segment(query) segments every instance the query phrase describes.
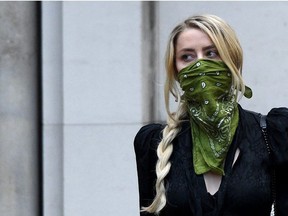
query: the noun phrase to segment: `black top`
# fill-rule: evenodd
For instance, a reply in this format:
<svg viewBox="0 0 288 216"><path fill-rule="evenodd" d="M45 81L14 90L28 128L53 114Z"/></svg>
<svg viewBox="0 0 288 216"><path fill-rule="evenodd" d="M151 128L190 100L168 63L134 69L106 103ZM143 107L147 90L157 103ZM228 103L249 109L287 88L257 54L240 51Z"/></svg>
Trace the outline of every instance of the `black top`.
<svg viewBox="0 0 288 216"><path fill-rule="evenodd" d="M173 142L173 152L170 159L172 164L170 171L165 180L167 203L163 210L160 212L160 216L253 216L269 216L272 202L271 189L271 173L272 167L275 167L277 174L276 178L277 186L277 204L278 216L288 216L288 109L284 108L275 108L270 111L267 116L267 129L271 143L273 160L270 159L260 127L259 122L259 118L256 114L243 110L239 105L239 112L240 118L237 130L225 161L225 176L223 176L219 190L212 196L207 192L203 176L195 174L192 161L192 142L190 124L188 121L182 125L182 129ZM156 150L161 138L164 126L160 124L150 124L141 128L135 138L134 145L136 156L138 176L140 206L147 206L152 203L155 193L155 182L156 178L155 167L157 160ZM237 148L241 149L237 160L232 168L235 153ZM146 213L141 213L142 216L147 215L153 215Z"/></svg>

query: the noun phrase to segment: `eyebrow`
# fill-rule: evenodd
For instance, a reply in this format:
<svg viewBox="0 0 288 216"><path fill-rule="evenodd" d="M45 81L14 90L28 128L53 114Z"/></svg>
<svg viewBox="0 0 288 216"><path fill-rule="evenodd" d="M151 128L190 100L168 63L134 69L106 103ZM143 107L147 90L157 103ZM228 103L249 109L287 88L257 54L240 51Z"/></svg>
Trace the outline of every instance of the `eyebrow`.
<svg viewBox="0 0 288 216"><path fill-rule="evenodd" d="M212 44L212 45L207 46L203 48L204 52L206 50L212 49L216 49L216 46ZM182 49L178 52L182 52L185 51L183 52L187 51L190 52L188 51L193 51L191 52L195 51L195 49L189 48L184 48Z"/></svg>

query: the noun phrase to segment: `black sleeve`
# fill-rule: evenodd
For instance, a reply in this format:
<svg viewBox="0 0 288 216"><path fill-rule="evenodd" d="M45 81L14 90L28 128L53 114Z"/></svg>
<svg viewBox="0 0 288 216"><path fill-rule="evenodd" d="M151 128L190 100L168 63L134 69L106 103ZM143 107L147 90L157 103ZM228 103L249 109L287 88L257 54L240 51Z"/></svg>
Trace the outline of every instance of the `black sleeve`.
<svg viewBox="0 0 288 216"><path fill-rule="evenodd" d="M286 108L274 108L268 113L267 118L267 128L269 136L271 141L273 154L274 156L275 164L280 165L288 164L288 109Z"/></svg>
<svg viewBox="0 0 288 216"><path fill-rule="evenodd" d="M141 128L137 134L134 140L134 148L136 157L136 161L138 178L139 200L140 208L143 206L147 207L151 204L155 196L155 189L156 174L155 169L157 161L157 147L161 139L161 134L163 126L159 124L150 124ZM143 212L139 215L144 216L150 216L154 215Z"/></svg>
<svg viewBox="0 0 288 216"><path fill-rule="evenodd" d="M276 173L276 193L277 215L282 216L286 216L288 211L288 108L274 108L268 113L267 118L267 128L271 143L272 150Z"/></svg>

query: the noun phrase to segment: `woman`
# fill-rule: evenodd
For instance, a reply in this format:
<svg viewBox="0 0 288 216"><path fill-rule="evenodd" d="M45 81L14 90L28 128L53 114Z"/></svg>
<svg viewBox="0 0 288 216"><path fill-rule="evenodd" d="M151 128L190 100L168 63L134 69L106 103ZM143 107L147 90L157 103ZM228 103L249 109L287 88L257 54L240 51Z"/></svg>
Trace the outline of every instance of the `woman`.
<svg viewBox="0 0 288 216"><path fill-rule="evenodd" d="M242 50L238 40L232 28L222 19L213 15L192 16L175 27L171 34L166 53L166 65L167 77L165 87L165 99L168 116L167 125L151 124L142 127L135 137L134 145L137 163L141 215L150 215L159 214L163 216L206 216L210 215L239 216L266 216L270 214L273 198L272 192L274 187L276 191L276 207L277 215L287 215L288 207L288 108L274 108L268 114L266 119L271 149L267 149L260 125L260 119L258 114L243 109L237 102L243 95L249 98L253 95L251 89L244 85L242 78ZM169 96L170 92L179 104L176 113L171 113L169 107ZM276 182L272 181L272 172L276 170Z"/></svg>

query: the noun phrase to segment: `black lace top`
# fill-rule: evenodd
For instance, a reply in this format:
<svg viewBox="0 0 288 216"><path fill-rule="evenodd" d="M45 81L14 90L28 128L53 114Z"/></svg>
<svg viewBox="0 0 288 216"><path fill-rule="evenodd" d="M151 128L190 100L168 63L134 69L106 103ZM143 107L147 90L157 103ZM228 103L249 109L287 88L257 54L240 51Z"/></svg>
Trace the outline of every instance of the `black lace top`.
<svg viewBox="0 0 288 216"><path fill-rule="evenodd" d="M196 175L193 168L192 157L192 142L189 122L183 124L182 129L173 142L173 152L170 160L172 164L170 171L165 180L167 203L163 210L161 211L160 216L252 216L269 216L272 202L271 189L271 173L273 166L276 171L277 195L277 205L278 216L288 216L288 109L284 108L276 108L271 110L267 116L267 127L272 147L272 152L273 160L270 159L259 124L259 120L257 115L244 110L239 106L240 121L232 144L229 150L225 163L225 176L223 176L219 190L214 195L208 194L204 180L203 175ZM135 138L134 145L136 155L139 189L140 206L148 206L153 200L155 193L155 182L156 178L155 167L157 160L156 150L161 137L161 133L164 126L160 124L150 124L141 128ZM240 153L236 162L232 167L234 156L237 148L239 148ZM144 212L140 214L142 215L153 215Z"/></svg>

